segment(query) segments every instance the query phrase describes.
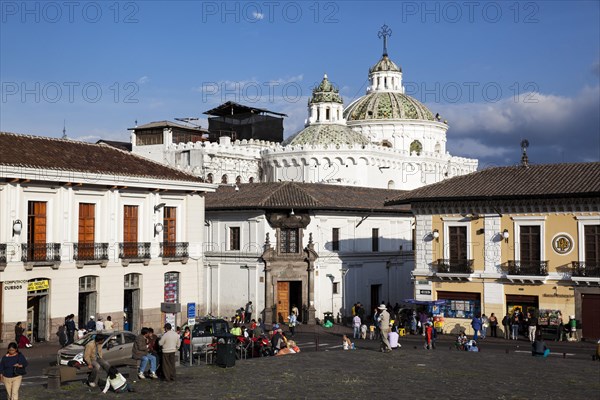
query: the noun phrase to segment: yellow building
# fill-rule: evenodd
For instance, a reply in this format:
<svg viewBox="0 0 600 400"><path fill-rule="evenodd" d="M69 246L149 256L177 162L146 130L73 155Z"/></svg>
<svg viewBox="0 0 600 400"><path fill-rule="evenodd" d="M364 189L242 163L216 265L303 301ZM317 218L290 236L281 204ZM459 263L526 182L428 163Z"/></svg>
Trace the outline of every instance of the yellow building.
<svg viewBox="0 0 600 400"><path fill-rule="evenodd" d="M410 204L416 219L416 262L413 274L415 285L415 299L424 301L447 300L444 304L433 309L444 316L444 333L457 333L461 328L472 334L470 323L473 316L479 313L490 316L493 312L499 321L498 336L503 335L502 318L518 309L538 315L542 331L551 336L558 333L555 324L568 322L571 315L576 317L579 338L598 339L600 335L600 163L528 165L525 155L522 165L491 168L454 178L405 193L387 204Z"/></svg>

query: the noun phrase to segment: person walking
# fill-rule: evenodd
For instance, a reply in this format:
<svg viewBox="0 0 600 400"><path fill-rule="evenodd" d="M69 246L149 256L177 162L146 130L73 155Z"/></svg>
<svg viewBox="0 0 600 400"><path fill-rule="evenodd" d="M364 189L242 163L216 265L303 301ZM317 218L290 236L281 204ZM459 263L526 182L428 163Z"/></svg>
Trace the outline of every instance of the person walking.
<svg viewBox="0 0 600 400"><path fill-rule="evenodd" d="M165 323L164 328L165 332L159 340L159 344L162 348L162 369L166 381L175 381L176 376L175 365L175 353L179 350L180 344L180 339L176 332L172 330L172 325L169 323Z"/></svg>
<svg viewBox="0 0 600 400"><path fill-rule="evenodd" d="M183 363L186 364L191 363L191 332L189 326L186 326L182 336L183 359Z"/></svg>
<svg viewBox="0 0 600 400"><path fill-rule="evenodd" d="M91 387L96 387L98 382L98 373L101 367L106 371L110 368L110 364L102 358L102 347L105 337L104 335L97 334L94 339L89 341L84 348L84 360L88 366L88 368L91 372L88 378L88 385Z"/></svg>
<svg viewBox="0 0 600 400"><path fill-rule="evenodd" d="M362 321L361 321L360 317L356 314L356 316L355 314L352 321L353 331L353 337L354 339L358 339L360 336L360 330Z"/></svg>
<svg viewBox="0 0 600 400"><path fill-rule="evenodd" d="M150 363L150 377L153 379L157 379L156 371L157 367L157 360L155 355L149 352L149 336L150 332L148 328L143 327L140 334L135 339L132 349L132 358L136 360L140 360L140 364L138 372L138 377L141 379L145 379L145 369L149 361Z"/></svg>
<svg viewBox="0 0 600 400"><path fill-rule="evenodd" d="M295 334L295 328L297 323L297 319L296 314L292 312L288 317L288 323L290 331L291 336L293 337Z"/></svg>
<svg viewBox="0 0 600 400"><path fill-rule="evenodd" d="M472 318L471 325L474 331L473 340L477 341L478 339L478 335L482 327L482 321L479 315L479 313Z"/></svg>
<svg viewBox="0 0 600 400"><path fill-rule="evenodd" d="M492 313L489 318L490 330L490 336L496 338L497 336L497 328L498 322L497 318L494 313Z"/></svg>
<svg viewBox="0 0 600 400"><path fill-rule="evenodd" d="M249 323L251 321L251 317L253 313L254 309L254 307L251 300L246 304L245 313L245 323Z"/></svg>
<svg viewBox="0 0 600 400"><path fill-rule="evenodd" d="M509 338L510 340L510 333L511 319L509 315L507 313L503 318L502 323L504 331L504 338L508 340Z"/></svg>
<svg viewBox="0 0 600 400"><path fill-rule="evenodd" d="M481 339L485 339L487 335L487 330L489 326L489 320L488 318L484 313L481 318L482 325L481 330L481 335L480 333Z"/></svg>
<svg viewBox="0 0 600 400"><path fill-rule="evenodd" d="M538 319L530 313L528 311L527 315L528 333L528 334L530 342L533 343L536 339L536 332L538 321Z"/></svg>
<svg viewBox="0 0 600 400"><path fill-rule="evenodd" d="M28 362L22 353L19 352L17 343L11 342L8 346L6 355L4 355L0 361L0 380L4 383L7 394L7 400L18 400L19 396L19 391L22 380L22 375L15 375L15 367L20 368L24 368L28 366Z"/></svg>
<svg viewBox="0 0 600 400"><path fill-rule="evenodd" d="M382 352L387 353L392 351L388 338L388 334L390 330L390 315L385 304L381 304L378 308L379 311L378 318L379 331L381 343L380 347Z"/></svg>

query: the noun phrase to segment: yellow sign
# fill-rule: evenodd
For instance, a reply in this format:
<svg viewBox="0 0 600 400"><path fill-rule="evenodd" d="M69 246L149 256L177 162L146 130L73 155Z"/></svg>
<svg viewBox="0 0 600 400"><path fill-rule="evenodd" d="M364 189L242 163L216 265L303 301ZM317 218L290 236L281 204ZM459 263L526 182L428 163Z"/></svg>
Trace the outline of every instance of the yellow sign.
<svg viewBox="0 0 600 400"><path fill-rule="evenodd" d="M38 291L45 290L49 289L49 280L42 280L38 281L33 281L28 283L28 291Z"/></svg>

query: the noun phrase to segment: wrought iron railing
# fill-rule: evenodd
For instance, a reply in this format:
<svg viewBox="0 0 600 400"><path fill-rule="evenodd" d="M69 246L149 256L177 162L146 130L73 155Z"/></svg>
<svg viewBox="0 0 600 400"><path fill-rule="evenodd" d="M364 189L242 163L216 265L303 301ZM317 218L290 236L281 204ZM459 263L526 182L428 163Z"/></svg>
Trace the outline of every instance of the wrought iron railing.
<svg viewBox="0 0 600 400"><path fill-rule="evenodd" d="M189 257L189 242L160 242L160 252L159 256L165 258L184 258Z"/></svg>
<svg viewBox="0 0 600 400"><path fill-rule="evenodd" d="M436 268L436 272L441 273L459 273L468 274L473 273L473 263L474 263L472 259L457 260L449 259L438 259L434 265Z"/></svg>
<svg viewBox="0 0 600 400"><path fill-rule="evenodd" d="M6 253L7 247L6 243L0 243L0 264L6 264L7 260L7 256Z"/></svg>
<svg viewBox="0 0 600 400"><path fill-rule="evenodd" d="M119 258L124 259L151 259L151 251L150 253L151 243L149 242L120 242L119 245Z"/></svg>
<svg viewBox="0 0 600 400"><path fill-rule="evenodd" d="M527 261L509 260L507 264L507 273L510 275L517 275L540 276L548 276L548 261Z"/></svg>
<svg viewBox="0 0 600 400"><path fill-rule="evenodd" d="M74 260L79 261L101 261L109 259L108 254L108 243L74 243L73 247L74 249Z"/></svg>
<svg viewBox="0 0 600 400"><path fill-rule="evenodd" d="M26 244L22 244L22 251L21 260L24 262L60 262L60 253L61 243L28 243Z"/></svg>
<svg viewBox="0 0 600 400"><path fill-rule="evenodd" d="M596 263L591 263L576 261L572 261L572 277L600 277L600 264Z"/></svg>

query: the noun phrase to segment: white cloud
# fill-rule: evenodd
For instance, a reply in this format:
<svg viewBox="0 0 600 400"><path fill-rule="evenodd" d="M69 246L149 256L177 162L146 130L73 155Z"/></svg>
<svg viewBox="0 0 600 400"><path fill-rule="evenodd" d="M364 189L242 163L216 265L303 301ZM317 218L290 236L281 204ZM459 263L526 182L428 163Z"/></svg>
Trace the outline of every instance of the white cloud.
<svg viewBox="0 0 600 400"><path fill-rule="evenodd" d="M138 84L141 85L146 84L150 80L148 76L141 76L137 81Z"/></svg>
<svg viewBox="0 0 600 400"><path fill-rule="evenodd" d="M252 14L253 18L257 20L261 20L264 19L264 14L262 13L260 13L256 11L255 10Z"/></svg>

